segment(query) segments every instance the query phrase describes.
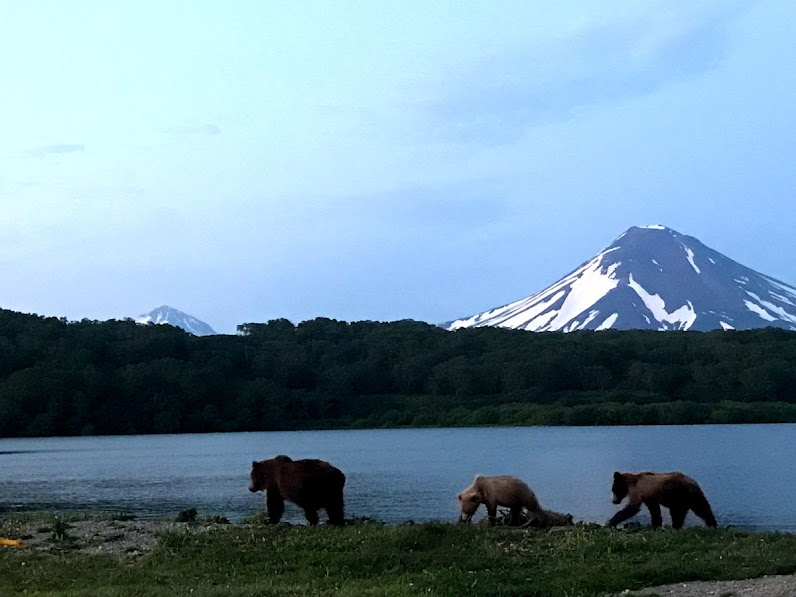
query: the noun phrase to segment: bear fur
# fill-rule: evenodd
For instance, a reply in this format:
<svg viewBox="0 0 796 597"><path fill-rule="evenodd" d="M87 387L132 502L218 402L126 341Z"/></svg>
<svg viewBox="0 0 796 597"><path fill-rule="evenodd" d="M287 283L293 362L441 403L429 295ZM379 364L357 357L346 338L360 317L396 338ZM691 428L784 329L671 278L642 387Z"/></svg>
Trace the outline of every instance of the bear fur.
<svg viewBox="0 0 796 597"><path fill-rule="evenodd" d="M319 519L318 509L325 509L330 524L340 526L344 525L344 505L343 490L346 478L340 470L326 461L314 459L293 460L283 454L274 458L252 463L250 492L266 491L266 503L270 524L276 524L280 521L284 511L284 501L288 500L303 509L306 518L310 525L316 525Z"/></svg>
<svg viewBox="0 0 796 597"><path fill-rule="evenodd" d="M490 525L494 526L496 520L497 506L510 508L510 525L515 526L520 525L522 509L526 508L530 513L539 516L544 516L544 512L532 490L523 481L511 476L485 476L477 475L470 486L457 495L460 508L460 522L469 522L481 504L485 505L488 513Z"/></svg>
<svg viewBox="0 0 796 597"><path fill-rule="evenodd" d="M682 528L689 509L702 519L708 527L716 527L717 523L709 503L696 481L680 472L658 473L649 472L633 473L614 472L612 491L614 504L620 504L626 496L629 502L626 507L616 513L608 523L612 528L637 514L644 504L649 511L653 528L662 526L661 506L669 508L673 528L678 529Z"/></svg>

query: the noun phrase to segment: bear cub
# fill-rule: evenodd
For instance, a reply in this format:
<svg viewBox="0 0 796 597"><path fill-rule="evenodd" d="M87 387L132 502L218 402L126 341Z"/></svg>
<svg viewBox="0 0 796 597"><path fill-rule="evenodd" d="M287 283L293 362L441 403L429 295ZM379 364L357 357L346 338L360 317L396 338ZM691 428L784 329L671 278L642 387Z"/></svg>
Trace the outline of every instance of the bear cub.
<svg viewBox="0 0 796 597"><path fill-rule="evenodd" d="M460 508L460 522L469 522L481 504L486 506L490 525L494 526L496 521L497 507L501 506L510 508L510 525L517 526L520 522L520 518L523 507L536 516L544 516L544 512L532 490L523 481L511 476L487 476L477 475L470 486L457 495Z"/></svg>
<svg viewBox="0 0 796 597"><path fill-rule="evenodd" d="M657 473L647 472L636 473L614 472L612 491L614 504L620 504L627 496L628 504L611 518L608 524L613 527L637 514L644 504L649 511L653 528L662 526L661 506L669 509L674 530L682 528L689 509L703 520L708 527L716 527L717 523L709 503L696 481L680 472Z"/></svg>

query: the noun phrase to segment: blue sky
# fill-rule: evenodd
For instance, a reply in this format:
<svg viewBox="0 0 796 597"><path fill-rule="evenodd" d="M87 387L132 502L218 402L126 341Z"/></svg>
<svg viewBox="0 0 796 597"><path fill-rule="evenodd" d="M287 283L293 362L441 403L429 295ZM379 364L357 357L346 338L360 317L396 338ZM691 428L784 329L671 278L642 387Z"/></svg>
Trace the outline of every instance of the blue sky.
<svg viewBox="0 0 796 597"><path fill-rule="evenodd" d="M0 2L0 53L4 56L0 145L0 307L73 319L136 316L164 303L185 311L228 333L240 322L286 317L296 322L318 316L345 319L445 321L503 304L543 289L601 249L630 226L660 223L695 237L741 263L792 284L796 282L793 229L796 182L796 42L792 32L796 4L786 1L433 2L108 2Z"/></svg>

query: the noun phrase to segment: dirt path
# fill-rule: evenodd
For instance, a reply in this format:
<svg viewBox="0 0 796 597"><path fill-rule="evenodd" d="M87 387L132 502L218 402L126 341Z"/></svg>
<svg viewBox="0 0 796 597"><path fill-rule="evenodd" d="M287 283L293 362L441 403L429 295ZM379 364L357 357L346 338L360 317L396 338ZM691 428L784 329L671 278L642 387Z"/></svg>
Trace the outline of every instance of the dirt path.
<svg viewBox="0 0 796 597"><path fill-rule="evenodd" d="M703 581L684 583L678 583L649 588L638 591L631 591L620 593L619 596L626 597L656 596L663 597L796 597L796 575L783 575L781 576L766 576L754 579L731 581Z"/></svg>

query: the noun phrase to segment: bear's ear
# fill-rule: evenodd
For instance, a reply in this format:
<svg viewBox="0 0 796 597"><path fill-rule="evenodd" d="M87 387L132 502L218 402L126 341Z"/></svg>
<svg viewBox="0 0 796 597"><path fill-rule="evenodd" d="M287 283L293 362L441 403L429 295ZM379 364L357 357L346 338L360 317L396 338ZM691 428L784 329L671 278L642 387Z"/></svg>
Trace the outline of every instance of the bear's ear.
<svg viewBox="0 0 796 597"><path fill-rule="evenodd" d="M621 478L621 473L619 472L614 472L613 477L615 479Z"/></svg>

